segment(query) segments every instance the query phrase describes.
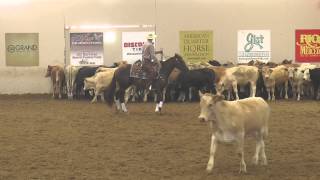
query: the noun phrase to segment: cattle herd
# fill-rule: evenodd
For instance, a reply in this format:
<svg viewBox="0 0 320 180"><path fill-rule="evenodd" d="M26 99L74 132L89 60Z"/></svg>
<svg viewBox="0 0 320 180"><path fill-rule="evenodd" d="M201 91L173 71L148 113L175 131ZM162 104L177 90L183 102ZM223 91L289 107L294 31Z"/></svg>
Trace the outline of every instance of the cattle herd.
<svg viewBox="0 0 320 180"><path fill-rule="evenodd" d="M307 63L297 64L293 64L292 61L284 60L281 64L271 63L263 63L259 61L251 61L247 64L241 64L235 65L232 63L220 64L217 60L213 60L206 63L191 63L187 64L189 69L183 72L175 67L167 78L167 85L163 92L165 101L190 101L199 100L198 91L209 92L216 94L224 94L228 100L259 96L269 100L284 99L292 98L298 100L310 98L319 99L318 94L318 89L320 81L320 68L316 65ZM118 66L127 62L122 61L110 67L101 66L97 67L85 67L67 66L65 67L56 65L48 67L46 77L51 76L53 87L53 97L57 97L61 98L66 94L69 99L79 99L83 97L92 98L92 102L96 102L98 96L101 96L101 100L104 101L104 91L107 89ZM152 99L152 92L149 88L141 87L137 87L133 85L128 88L126 92L126 101L145 101Z"/></svg>
<svg viewBox="0 0 320 180"><path fill-rule="evenodd" d="M166 101L182 101L200 99L200 112L199 119L208 123L211 128L211 140L209 160L207 166L207 171L211 172L214 166L214 158L218 143L224 143L237 142L237 151L240 157L240 172L246 172L246 164L244 160L244 139L246 135L253 135L256 141L256 151L253 158L254 164L267 165L267 160L264 141L268 134L268 122L270 114L270 108L264 99L271 101L278 99L285 99L292 98L298 101L302 99L319 99L318 92L320 81L320 69L317 65L307 63L295 64L291 61L285 60L278 64L269 62L265 63L258 61L251 61L247 64L241 64L235 65L231 63L221 64L217 60L213 60L206 63L191 64L181 63L187 68L172 68L163 78L166 82L162 94ZM67 92L68 98L77 98L93 96L92 102L96 102L99 95L104 102L104 95L110 99L110 94L106 93L111 86L118 85L121 81L114 81L119 76L120 69L128 64L123 61L112 67L81 67L68 66L64 68L60 66L48 66L47 72L46 76L51 76L53 87L53 97L62 98L64 92ZM135 101L140 98L147 101L153 86L145 86L139 87L132 82L131 86L126 86L126 101ZM125 103L121 102L121 107L116 108L127 113ZM157 102L156 112L158 112L163 103L162 99ZM175 55L170 61L178 61L181 56ZM112 100L117 101L117 96L112 94ZM167 62L162 62L163 67L166 66ZM134 78L127 76L126 78Z"/></svg>

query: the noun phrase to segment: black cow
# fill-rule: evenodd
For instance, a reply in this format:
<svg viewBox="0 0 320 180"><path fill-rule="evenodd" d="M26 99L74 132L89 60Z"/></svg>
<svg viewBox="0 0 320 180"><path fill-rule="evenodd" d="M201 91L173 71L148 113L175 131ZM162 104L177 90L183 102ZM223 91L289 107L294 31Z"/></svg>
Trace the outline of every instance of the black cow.
<svg viewBox="0 0 320 180"><path fill-rule="evenodd" d="M213 66L221 66L221 63L219 61L215 60L212 60L208 61L209 64Z"/></svg>
<svg viewBox="0 0 320 180"><path fill-rule="evenodd" d="M310 74L310 78L312 82L314 89L314 99L317 99L319 86L320 86L320 68L314 68L316 69L311 69L309 70Z"/></svg>
<svg viewBox="0 0 320 180"><path fill-rule="evenodd" d="M85 67L81 67L79 70L75 79L76 94L76 98L80 98L81 91L83 90L84 84L84 79L91 76L95 75L96 71L100 66L96 67L91 67L87 66ZM85 94L86 97L90 96L89 95L88 91L86 91Z"/></svg>
<svg viewBox="0 0 320 180"><path fill-rule="evenodd" d="M213 70L208 68L201 68L203 69L198 69L190 70L180 74L177 81L179 83L180 87L180 91L184 92L186 94L191 87L195 88L196 89L196 93L194 94L198 95L198 90L200 90L204 92L214 92L215 90L214 79L215 81L215 74ZM189 99L191 100L190 97L189 95ZM189 94L191 93L190 91Z"/></svg>

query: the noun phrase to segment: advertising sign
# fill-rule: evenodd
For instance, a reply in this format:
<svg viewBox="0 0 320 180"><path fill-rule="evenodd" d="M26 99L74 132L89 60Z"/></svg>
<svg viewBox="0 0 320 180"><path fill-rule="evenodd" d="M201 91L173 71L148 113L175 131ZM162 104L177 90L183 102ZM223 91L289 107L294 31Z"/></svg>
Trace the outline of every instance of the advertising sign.
<svg viewBox="0 0 320 180"><path fill-rule="evenodd" d="M186 61L191 62L206 62L213 59L213 32L211 31L180 31L180 53Z"/></svg>
<svg viewBox="0 0 320 180"><path fill-rule="evenodd" d="M71 65L77 66L98 65L103 65L104 63L103 56L104 52L103 45L103 33L99 32L97 33L70 33L70 49L71 51L70 56Z"/></svg>
<svg viewBox="0 0 320 180"><path fill-rule="evenodd" d="M239 30L238 33L238 63L247 63L252 60L257 60L265 62L267 62L271 60L271 43L270 30Z"/></svg>
<svg viewBox="0 0 320 180"><path fill-rule="evenodd" d="M142 57L142 47L145 42L146 42L148 34L154 34L154 32L123 32L122 35L122 56L123 60L124 60L131 64L140 59L141 61Z"/></svg>
<svg viewBox="0 0 320 180"><path fill-rule="evenodd" d="M6 33L5 35L6 57L6 65L9 66L38 66L39 64L39 34L37 33Z"/></svg>
<svg viewBox="0 0 320 180"><path fill-rule="evenodd" d="M297 62L320 62L320 29L311 29L307 30L305 29L303 30L296 30L295 35L295 58Z"/></svg>

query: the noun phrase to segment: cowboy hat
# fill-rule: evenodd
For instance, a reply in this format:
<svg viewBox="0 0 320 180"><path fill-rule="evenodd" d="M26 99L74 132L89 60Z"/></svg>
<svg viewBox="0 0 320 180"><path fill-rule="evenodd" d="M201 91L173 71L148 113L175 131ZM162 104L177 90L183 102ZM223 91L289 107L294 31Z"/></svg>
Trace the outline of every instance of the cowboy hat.
<svg viewBox="0 0 320 180"><path fill-rule="evenodd" d="M148 40L152 40L156 38L157 36L155 34L151 33L149 34L148 34L147 38Z"/></svg>

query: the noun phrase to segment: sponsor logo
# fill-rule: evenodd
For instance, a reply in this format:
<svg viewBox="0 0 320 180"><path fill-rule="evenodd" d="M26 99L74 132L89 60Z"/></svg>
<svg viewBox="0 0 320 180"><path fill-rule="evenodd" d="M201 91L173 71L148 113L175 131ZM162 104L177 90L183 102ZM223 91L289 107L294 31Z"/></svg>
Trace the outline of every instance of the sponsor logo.
<svg viewBox="0 0 320 180"><path fill-rule="evenodd" d="M318 34L300 34L300 38L298 42L297 41L297 46L300 46L300 55L303 56L307 56L312 55L310 56L316 55L320 55L320 33Z"/></svg>
<svg viewBox="0 0 320 180"><path fill-rule="evenodd" d="M305 30L296 30L296 36L295 45L296 53L295 51L296 56L296 60L300 62L320 62L320 29L313 29L309 30L307 29Z"/></svg>
<svg viewBox="0 0 320 180"><path fill-rule="evenodd" d="M32 45L8 45L7 47L7 51L11 53L23 53L27 52L36 51L38 50L38 45L34 44Z"/></svg>
<svg viewBox="0 0 320 180"><path fill-rule="evenodd" d="M244 47L245 52L249 52L255 47L253 46L257 46L261 49L263 49L262 43L263 45L264 36L262 35L257 35L250 33L249 33L246 38L247 42L247 43Z"/></svg>
<svg viewBox="0 0 320 180"><path fill-rule="evenodd" d="M131 47L142 47L144 44L144 42L124 42L123 46L126 48Z"/></svg>

